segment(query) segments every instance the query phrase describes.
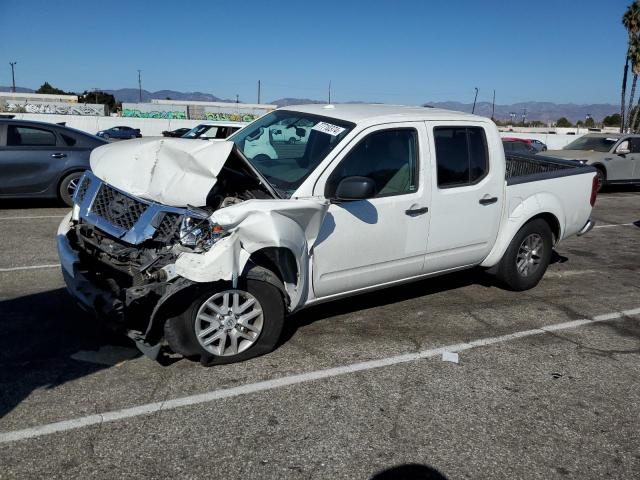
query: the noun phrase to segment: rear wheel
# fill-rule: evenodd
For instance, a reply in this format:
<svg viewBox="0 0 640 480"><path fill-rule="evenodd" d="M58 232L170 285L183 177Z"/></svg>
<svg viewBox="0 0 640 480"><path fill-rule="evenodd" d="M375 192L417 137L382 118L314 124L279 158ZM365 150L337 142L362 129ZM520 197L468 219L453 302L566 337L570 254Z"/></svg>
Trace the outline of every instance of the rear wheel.
<svg viewBox="0 0 640 480"><path fill-rule="evenodd" d="M197 358L206 366L238 362L270 352L275 346L280 336L284 320L284 303L280 291L270 283L254 280L247 280L237 288L217 286L200 295L178 316L168 319L164 327L165 337L173 351L188 357Z"/></svg>
<svg viewBox="0 0 640 480"><path fill-rule="evenodd" d="M603 168L597 167L596 168L596 176L598 184L597 189L598 192L603 188L606 182L606 173Z"/></svg>
<svg viewBox="0 0 640 480"><path fill-rule="evenodd" d="M498 266L496 276L506 289L517 291L527 290L537 285L544 274L550 262L552 250L552 232L547 222L541 219L536 219L524 225L517 233L511 242Z"/></svg>
<svg viewBox="0 0 640 480"><path fill-rule="evenodd" d="M78 186L82 173L80 172L74 172L65 177L60 183L59 188L58 194L60 199L68 206L73 206L73 196Z"/></svg>

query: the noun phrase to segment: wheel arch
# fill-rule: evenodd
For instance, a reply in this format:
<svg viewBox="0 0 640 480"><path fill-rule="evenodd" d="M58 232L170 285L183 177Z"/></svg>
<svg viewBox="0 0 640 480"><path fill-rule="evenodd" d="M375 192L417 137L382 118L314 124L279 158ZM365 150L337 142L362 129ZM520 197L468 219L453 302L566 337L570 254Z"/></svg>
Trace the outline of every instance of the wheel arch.
<svg viewBox="0 0 640 480"><path fill-rule="evenodd" d="M280 290L287 307L291 307L292 296L289 292L300 289L300 267L294 253L290 248L272 246L263 248L253 252L249 258L241 276L246 278L250 278L263 281L270 283Z"/></svg>
<svg viewBox="0 0 640 480"><path fill-rule="evenodd" d="M541 193L529 197L525 199L513 198L510 212L501 224L500 231L494 247L480 265L489 268L498 264L502 258L512 240L520 229L525 225L535 219L542 218L549 224L553 234L553 245L557 244L563 237L565 216L562 207L562 202L554 195L550 193Z"/></svg>

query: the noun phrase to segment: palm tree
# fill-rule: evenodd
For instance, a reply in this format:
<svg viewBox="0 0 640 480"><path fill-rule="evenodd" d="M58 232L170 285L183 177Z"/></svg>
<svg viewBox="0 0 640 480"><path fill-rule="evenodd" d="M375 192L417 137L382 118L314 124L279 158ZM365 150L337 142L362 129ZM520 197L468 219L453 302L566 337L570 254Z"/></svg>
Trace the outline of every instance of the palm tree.
<svg viewBox="0 0 640 480"><path fill-rule="evenodd" d="M635 94L638 77L640 73L640 38L637 36L631 40L629 51L629 55L633 77L629 100L627 111L627 124L626 126L627 130L633 129L637 118L637 109L633 116L633 121L631 118L632 114L633 102Z"/></svg>
<svg viewBox="0 0 640 480"><path fill-rule="evenodd" d="M625 103L627 82L629 65L631 58L631 50L634 43L634 39L637 38L640 31L640 0L635 0L627 9L622 19L622 22L628 33L628 46L622 84L621 95L621 111L620 109L621 122L620 131L623 132L629 120L625 121Z"/></svg>

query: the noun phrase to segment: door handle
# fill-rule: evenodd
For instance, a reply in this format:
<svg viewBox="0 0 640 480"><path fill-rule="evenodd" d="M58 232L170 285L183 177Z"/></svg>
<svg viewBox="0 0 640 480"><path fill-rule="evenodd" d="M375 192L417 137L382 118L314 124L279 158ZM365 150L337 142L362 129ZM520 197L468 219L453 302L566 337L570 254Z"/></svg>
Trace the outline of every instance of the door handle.
<svg viewBox="0 0 640 480"><path fill-rule="evenodd" d="M421 207L423 208L419 208L409 209L405 210L405 214L411 216L416 216L421 215L428 212L428 207Z"/></svg>
<svg viewBox="0 0 640 480"><path fill-rule="evenodd" d="M499 200L498 199L497 197L484 197L478 201L482 205L487 205L495 203Z"/></svg>
<svg viewBox="0 0 640 480"><path fill-rule="evenodd" d="M59 159L62 158L66 157L67 155L63 153L55 153L51 154L51 157Z"/></svg>

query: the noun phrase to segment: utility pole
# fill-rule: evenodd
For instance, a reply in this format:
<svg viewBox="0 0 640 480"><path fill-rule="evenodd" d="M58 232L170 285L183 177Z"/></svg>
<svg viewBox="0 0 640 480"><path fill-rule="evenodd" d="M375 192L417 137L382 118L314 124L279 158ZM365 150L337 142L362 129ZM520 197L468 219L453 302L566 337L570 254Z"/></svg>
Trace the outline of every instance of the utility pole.
<svg viewBox="0 0 640 480"><path fill-rule="evenodd" d="M527 112L526 108L523 109L522 120L522 126L525 126L526 116Z"/></svg>
<svg viewBox="0 0 640 480"><path fill-rule="evenodd" d="M239 96L240 95L236 94L236 104L240 103L239 102Z"/></svg>
<svg viewBox="0 0 640 480"><path fill-rule="evenodd" d="M94 88L95 101L96 104L98 104L98 88L96 88L98 87Z"/></svg>
<svg viewBox="0 0 640 480"><path fill-rule="evenodd" d="M476 86L475 89L475 95L472 110L472 114L474 114L475 110L478 93L479 90Z"/></svg>
<svg viewBox="0 0 640 480"><path fill-rule="evenodd" d="M328 104L331 104L331 80L329 81L328 92Z"/></svg>
<svg viewBox="0 0 640 480"><path fill-rule="evenodd" d="M260 104L261 96L261 82L262 81L258 80L258 88L257 103Z"/></svg>
<svg viewBox="0 0 640 480"><path fill-rule="evenodd" d="M491 119L494 120L495 108L495 90L494 88L493 93L492 108L492 112Z"/></svg>
<svg viewBox="0 0 640 480"><path fill-rule="evenodd" d="M139 92L139 103L142 103L142 96L141 77L141 71L142 70L138 69L138 74Z"/></svg>
<svg viewBox="0 0 640 480"><path fill-rule="evenodd" d="M16 93L15 76L14 69L17 62L13 61L15 62L10 62L12 73L12 86L13 84L12 91L14 93Z"/></svg>

